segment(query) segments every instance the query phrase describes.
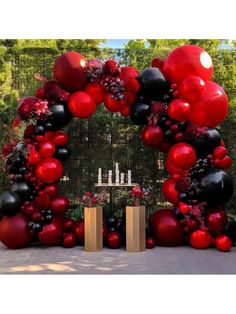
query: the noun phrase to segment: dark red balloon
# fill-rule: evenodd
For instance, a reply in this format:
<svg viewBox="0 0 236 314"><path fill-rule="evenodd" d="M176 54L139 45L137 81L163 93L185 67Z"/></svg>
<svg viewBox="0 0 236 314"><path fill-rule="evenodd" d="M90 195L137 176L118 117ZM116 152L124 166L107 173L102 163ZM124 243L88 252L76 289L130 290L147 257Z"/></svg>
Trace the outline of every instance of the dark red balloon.
<svg viewBox="0 0 236 314"><path fill-rule="evenodd" d="M190 169L195 163L197 159L196 153L193 147L186 143L182 142L176 144L172 146L168 154L168 160L170 164L174 167L186 170Z"/></svg>
<svg viewBox="0 0 236 314"><path fill-rule="evenodd" d="M175 181L176 180L183 178L186 174L187 171L179 168L174 167L170 162L168 158L166 164L166 169L167 171Z"/></svg>
<svg viewBox="0 0 236 314"><path fill-rule="evenodd" d="M54 133L53 140L55 144L55 145L59 146L63 146L67 144L68 144L69 140L69 135L66 133L62 131L58 131Z"/></svg>
<svg viewBox="0 0 236 314"><path fill-rule="evenodd" d="M220 207L221 208L212 209L208 210L206 216L205 221L206 225L210 230L211 231L218 233L219 233L224 230L228 222L228 217L224 209Z"/></svg>
<svg viewBox="0 0 236 314"><path fill-rule="evenodd" d="M182 122L188 120L188 117L190 113L190 104L187 102L181 99L175 99L171 101L168 106L168 115L169 115L171 119L176 120Z"/></svg>
<svg viewBox="0 0 236 314"><path fill-rule="evenodd" d="M166 79L174 83L179 83L190 76L198 76L205 81L211 80L213 73L213 67L212 60L208 53L202 48L198 46L194 45L183 45L173 50L167 57L162 68L164 74Z"/></svg>
<svg viewBox="0 0 236 314"><path fill-rule="evenodd" d="M61 163L57 159L50 157L42 159L36 166L35 169L35 174L38 179L45 183L51 183L59 179L62 175L63 171L63 167Z"/></svg>
<svg viewBox="0 0 236 314"><path fill-rule="evenodd" d="M51 185L47 185L44 189L44 192L51 198L55 198L58 194L58 185L54 184L49 184Z"/></svg>
<svg viewBox="0 0 236 314"><path fill-rule="evenodd" d="M57 216L63 215L68 210L70 202L69 201L66 197L60 195L58 196L57 196L53 199L51 201L49 206L52 211L53 214Z"/></svg>
<svg viewBox="0 0 236 314"><path fill-rule="evenodd" d="M180 224L180 223L176 218L172 209L162 209L153 213L149 218L150 226L158 244L162 246L175 246L182 245L184 240L184 231Z"/></svg>
<svg viewBox="0 0 236 314"><path fill-rule="evenodd" d="M121 110L122 110L123 107L124 109L125 104L124 100L117 100L110 97L112 96L108 93L105 93L104 102L105 107L111 112L117 112Z"/></svg>
<svg viewBox="0 0 236 314"><path fill-rule="evenodd" d="M141 136L142 141L144 145L151 147L160 147L164 140L164 135L162 130L159 126L155 126L149 125L151 126L145 126L142 131Z"/></svg>
<svg viewBox="0 0 236 314"><path fill-rule="evenodd" d="M53 156L54 152L55 154L56 147L55 149L55 145L52 141L44 140L46 141L42 141L39 146L39 150L41 157L46 158L44 157L49 157Z"/></svg>
<svg viewBox="0 0 236 314"><path fill-rule="evenodd" d="M197 101L191 103L191 109L189 117L189 121L204 126L212 127L213 128L220 124L228 114L228 98L224 90L217 84L209 81L210 82L206 82L206 91L204 97Z"/></svg>
<svg viewBox="0 0 236 314"><path fill-rule="evenodd" d="M230 238L228 236L221 234L223 235L218 235L215 240L215 244L217 249L220 251L226 252L230 250L232 246L232 242Z"/></svg>
<svg viewBox="0 0 236 314"><path fill-rule="evenodd" d="M200 249L204 249L208 248L211 244L212 238L209 232L205 230L199 230L201 229L194 231L190 236L190 243L193 248Z"/></svg>
<svg viewBox="0 0 236 314"><path fill-rule="evenodd" d="M120 248L121 244L121 237L120 233L116 232L117 231L113 231L109 233L108 232L107 239L107 243L108 247L112 249L116 249Z"/></svg>
<svg viewBox="0 0 236 314"><path fill-rule="evenodd" d="M11 249L18 249L26 247L30 242L32 238L32 235L29 228L28 227L28 222L27 218L23 215L19 213L19 214L12 216L5 216L0 222L0 241L7 247Z"/></svg>
<svg viewBox="0 0 236 314"><path fill-rule="evenodd" d="M85 86L87 82L87 78L83 68L84 68L85 64L86 64L86 60L84 56L77 52L67 52L58 57L54 65L53 72L54 79L61 83L62 87L66 90L70 92L74 92L78 90L82 90Z"/></svg>
<svg viewBox="0 0 236 314"><path fill-rule="evenodd" d="M74 220L70 218L66 218L63 222L63 231L68 231L66 232L70 231L73 231L75 226L75 222Z"/></svg>
<svg viewBox="0 0 236 314"><path fill-rule="evenodd" d="M61 238L62 234L62 225L61 220L54 217L51 223L44 226L42 231L38 233L38 237L40 242L45 245L51 246L56 245L58 244Z"/></svg>
<svg viewBox="0 0 236 314"><path fill-rule="evenodd" d="M171 203L175 205L179 203L179 198L178 193L175 188L176 182L171 178L169 178L165 180L162 186L162 191L165 198Z"/></svg>
<svg viewBox="0 0 236 314"><path fill-rule="evenodd" d="M125 67L121 67L120 72L119 78L125 82L130 78L137 78L139 75L139 73L134 67L130 66L123 66Z"/></svg>
<svg viewBox="0 0 236 314"><path fill-rule="evenodd" d="M77 241L75 234L71 233L66 234L63 238L63 243L62 241L63 247L67 248L71 248L75 246Z"/></svg>
<svg viewBox="0 0 236 314"><path fill-rule="evenodd" d="M151 249L155 247L155 239L152 237L148 237L146 240L146 248Z"/></svg>
<svg viewBox="0 0 236 314"><path fill-rule="evenodd" d="M78 91L70 96L69 99L68 106L71 112L75 117L83 119L87 119L88 118L94 114L96 110L96 104L93 98L87 93L80 91Z"/></svg>
<svg viewBox="0 0 236 314"><path fill-rule="evenodd" d="M204 96L206 91L206 87L205 83L200 77L196 76L190 76L183 81L179 87L179 90L178 90L181 97L182 98L190 102L195 101L200 99Z"/></svg>
<svg viewBox="0 0 236 314"><path fill-rule="evenodd" d="M102 85L98 83L89 83L86 87L84 91L92 97L96 103L96 105L99 105L103 103L104 101L105 91Z"/></svg>
<svg viewBox="0 0 236 314"><path fill-rule="evenodd" d="M75 226L75 230L74 230L78 240L80 244L84 245L85 230L84 227L84 220L81 220L77 222Z"/></svg>

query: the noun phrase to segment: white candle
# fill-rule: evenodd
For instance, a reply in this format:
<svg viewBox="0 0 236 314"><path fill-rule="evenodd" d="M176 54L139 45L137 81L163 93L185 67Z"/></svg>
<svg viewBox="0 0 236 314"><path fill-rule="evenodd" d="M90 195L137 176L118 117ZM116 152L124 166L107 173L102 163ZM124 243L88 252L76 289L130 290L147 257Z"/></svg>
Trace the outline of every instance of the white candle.
<svg viewBox="0 0 236 314"><path fill-rule="evenodd" d="M119 185L119 170L117 170L116 173L116 184Z"/></svg>
<svg viewBox="0 0 236 314"><path fill-rule="evenodd" d="M121 182L119 183L124 184L124 178L125 174L123 173L121 173Z"/></svg>
<svg viewBox="0 0 236 314"><path fill-rule="evenodd" d="M115 168L116 172L120 170L119 169L118 163L115 163Z"/></svg>
<svg viewBox="0 0 236 314"><path fill-rule="evenodd" d="M131 185L131 170L128 170L128 184Z"/></svg>
<svg viewBox="0 0 236 314"><path fill-rule="evenodd" d="M98 170L98 185L101 185L102 183L102 170L100 167Z"/></svg>
<svg viewBox="0 0 236 314"><path fill-rule="evenodd" d="M108 175L108 185L112 185L112 170L109 170Z"/></svg>

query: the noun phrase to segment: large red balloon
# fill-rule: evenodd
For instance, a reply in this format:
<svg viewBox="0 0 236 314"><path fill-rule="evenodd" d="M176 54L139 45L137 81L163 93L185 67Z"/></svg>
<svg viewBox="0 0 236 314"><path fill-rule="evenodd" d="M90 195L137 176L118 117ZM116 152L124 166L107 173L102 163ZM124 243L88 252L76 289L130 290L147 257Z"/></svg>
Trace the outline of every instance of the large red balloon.
<svg viewBox="0 0 236 314"><path fill-rule="evenodd" d="M168 80L174 83L179 83L190 76L195 75L206 81L211 80L213 73L213 67L212 60L208 53L202 48L198 46L194 45L183 45L173 50L167 57L165 61L162 69L165 76Z"/></svg>
<svg viewBox="0 0 236 314"><path fill-rule="evenodd" d="M184 231L180 224L180 223L176 218L172 210L170 209L162 209L153 213L149 218L150 226L156 239L158 244L162 246L177 246L183 244L184 238Z"/></svg>
<svg viewBox="0 0 236 314"><path fill-rule="evenodd" d="M97 106L103 103L104 102L105 90L101 84L97 83L90 83L86 86L85 91L85 92L91 96L95 101Z"/></svg>
<svg viewBox="0 0 236 314"><path fill-rule="evenodd" d="M193 147L186 143L183 142L173 145L168 154L168 159L169 161L174 167L183 169L187 170L191 168L195 163L197 159L196 153Z"/></svg>
<svg viewBox="0 0 236 314"><path fill-rule="evenodd" d="M191 102L191 109L189 117L189 121L193 122L202 126L215 127L221 123L228 114L228 98L224 90L217 84L209 81L210 82L206 82L206 90L205 94L203 98L195 102Z"/></svg>
<svg viewBox="0 0 236 314"><path fill-rule="evenodd" d="M68 105L70 110L74 116L82 119L86 119L88 118L95 113L96 109L96 104L93 98L88 94L84 92L80 92L80 91L73 94L69 97L69 100Z"/></svg>
<svg viewBox="0 0 236 314"><path fill-rule="evenodd" d="M187 120L190 113L190 104L187 102L181 99L175 99L171 101L168 106L168 115L174 120L176 120L182 122Z"/></svg>
<svg viewBox="0 0 236 314"><path fill-rule="evenodd" d="M130 66L123 66L125 67L121 67L120 72L119 78L125 82L130 78L137 78L139 75L139 73L134 67Z"/></svg>
<svg viewBox="0 0 236 314"><path fill-rule="evenodd" d="M0 241L7 247L11 249L18 249L26 247L30 242L32 237L32 233L31 235L30 230L28 227L28 221L24 215L20 214L16 214L18 215L6 217L8 216L5 216L0 222Z"/></svg>
<svg viewBox="0 0 236 314"><path fill-rule="evenodd" d="M179 198L178 193L175 188L176 183L172 178L168 178L163 184L162 187L162 191L165 198L171 203L175 205L179 203Z"/></svg>
<svg viewBox="0 0 236 314"><path fill-rule="evenodd" d="M206 225L210 230L211 231L218 233L219 233L224 230L224 229L228 222L228 217L224 209L222 208L217 208L215 209L211 209L207 212L205 221Z"/></svg>
<svg viewBox="0 0 236 314"><path fill-rule="evenodd" d="M179 87L179 93L181 97L182 98L190 102L195 101L200 99L205 95L206 89L206 85L205 83L200 77L196 76L193 76L186 78L181 84Z"/></svg>
<svg viewBox="0 0 236 314"><path fill-rule="evenodd" d="M190 243L193 248L200 249L205 249L209 247L211 243L212 239L212 238L209 232L205 230L199 230L201 229L194 231L190 236Z"/></svg>
<svg viewBox="0 0 236 314"><path fill-rule="evenodd" d="M63 167L59 160L57 160L57 159L50 157L42 159L36 166L35 169L35 174L38 179L45 183L51 183L59 179L61 176L63 172Z"/></svg>
<svg viewBox="0 0 236 314"><path fill-rule="evenodd" d="M170 162L168 158L166 164L166 169L169 174L170 174L172 178L176 180L177 179L183 178L186 174L186 170L185 170L178 168L174 167Z"/></svg>
<svg viewBox="0 0 236 314"><path fill-rule="evenodd" d="M51 141L46 140L42 142L41 142L39 146L39 150L41 157L49 157L53 156L53 153L54 155L56 149L55 144Z"/></svg>
<svg viewBox="0 0 236 314"><path fill-rule="evenodd" d="M151 147L160 147L164 140L164 135L162 130L159 126L155 126L149 125L151 126L145 126L142 131L141 136L142 141L144 145Z"/></svg>
<svg viewBox="0 0 236 314"><path fill-rule="evenodd" d="M53 73L54 79L61 83L62 87L66 90L70 92L74 92L78 90L82 90L85 86L87 82L87 78L85 73L83 69L85 65L86 61L85 57L79 53L77 52L68 52L64 54L63 54L57 58L55 64L54 63Z"/></svg>
<svg viewBox="0 0 236 314"><path fill-rule="evenodd" d="M38 235L39 241L45 245L51 246L56 245L58 244L61 238L62 232L62 223L59 218L58 220L56 217L54 217L51 223L44 226L42 231L38 233Z"/></svg>
<svg viewBox="0 0 236 314"><path fill-rule="evenodd" d="M50 206L49 206L52 211L53 214L57 216L63 215L68 210L69 206L69 201L66 197L62 196L58 195L60 196L57 196L50 202Z"/></svg>

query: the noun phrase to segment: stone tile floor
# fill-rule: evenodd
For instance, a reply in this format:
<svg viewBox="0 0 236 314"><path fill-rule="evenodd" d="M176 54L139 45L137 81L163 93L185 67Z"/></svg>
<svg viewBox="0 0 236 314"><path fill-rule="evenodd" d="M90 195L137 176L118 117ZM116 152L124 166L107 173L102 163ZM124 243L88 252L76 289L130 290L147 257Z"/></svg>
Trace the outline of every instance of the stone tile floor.
<svg viewBox="0 0 236 314"><path fill-rule="evenodd" d="M236 247L227 253L220 252L215 249L201 250L196 250L189 247L178 247L174 248L156 247L154 249L139 253L127 253L124 249L114 250L104 248L103 251L95 253L88 253L83 250L83 247L77 247L69 249L65 249L61 247L42 247L36 246L18 250L8 250L0 244L0 274L236 274Z"/></svg>

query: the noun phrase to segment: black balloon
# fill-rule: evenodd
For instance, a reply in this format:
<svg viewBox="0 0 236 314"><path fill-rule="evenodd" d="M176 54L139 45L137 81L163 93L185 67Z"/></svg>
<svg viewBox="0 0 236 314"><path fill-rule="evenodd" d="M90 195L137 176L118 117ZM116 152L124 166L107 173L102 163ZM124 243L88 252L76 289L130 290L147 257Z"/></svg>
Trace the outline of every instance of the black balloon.
<svg viewBox="0 0 236 314"><path fill-rule="evenodd" d="M54 130L58 130L69 124L72 118L72 116L68 108L66 103L61 103L63 102L59 103L51 104L49 107L51 114L49 118L46 122L45 125L51 124L51 129Z"/></svg>
<svg viewBox="0 0 236 314"><path fill-rule="evenodd" d="M151 106L141 101L138 101L132 105L130 109L130 119L137 125L146 125L148 122L147 118L151 113Z"/></svg>
<svg viewBox="0 0 236 314"><path fill-rule="evenodd" d="M205 155L212 153L215 147L219 146L221 141L221 136L219 132L216 129L212 128L208 128L205 133L200 136L196 139L192 141L191 140L191 144L195 149L198 155L198 156Z"/></svg>
<svg viewBox="0 0 236 314"><path fill-rule="evenodd" d="M232 243L236 242L236 222L233 217L228 217L228 222L225 228L222 233L228 236L232 241Z"/></svg>
<svg viewBox="0 0 236 314"><path fill-rule="evenodd" d="M225 203L230 200L233 194L233 180L231 176L222 170L217 168L215 168L207 171L206 175L201 179L200 184L202 190L200 194L200 197L202 201L207 201L209 204L214 205L220 205Z"/></svg>
<svg viewBox="0 0 236 314"><path fill-rule="evenodd" d="M21 200L17 193L7 191L0 195L0 211L1 215L6 216L12 216L20 212L21 206Z"/></svg>
<svg viewBox="0 0 236 314"><path fill-rule="evenodd" d="M54 154L54 157L60 160L60 161L64 161L66 160L70 157L71 153L70 149L66 146L58 146L57 145L56 150Z"/></svg>
<svg viewBox="0 0 236 314"><path fill-rule="evenodd" d="M24 181L20 181L22 182L15 182L11 187L11 191L16 193L20 196L21 200L25 201L30 199L32 193L32 189L30 185L26 182Z"/></svg>
<svg viewBox="0 0 236 314"><path fill-rule="evenodd" d="M165 79L162 73L158 68L154 68L150 67L143 70L143 71L139 77L138 80L140 84L140 95L144 96L145 99L154 100L162 100L168 88L168 84Z"/></svg>

